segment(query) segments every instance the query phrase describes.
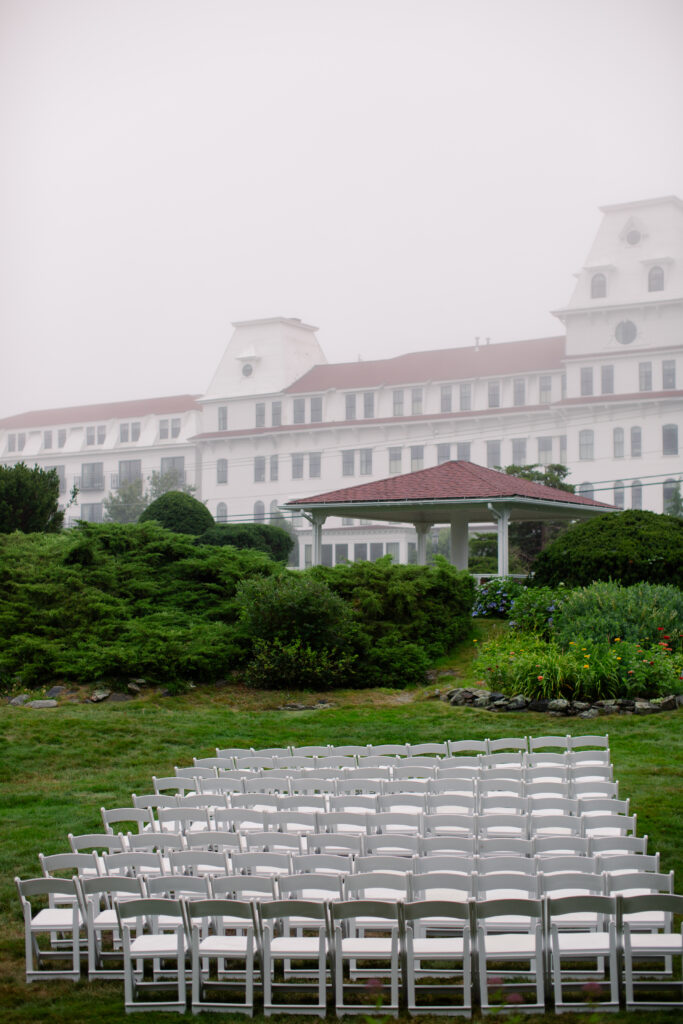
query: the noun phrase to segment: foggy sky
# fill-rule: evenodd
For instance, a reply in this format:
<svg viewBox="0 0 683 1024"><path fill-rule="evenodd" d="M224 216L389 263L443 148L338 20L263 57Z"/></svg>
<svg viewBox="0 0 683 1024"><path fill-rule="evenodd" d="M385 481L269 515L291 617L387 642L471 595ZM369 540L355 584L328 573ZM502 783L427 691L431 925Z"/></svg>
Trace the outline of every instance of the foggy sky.
<svg viewBox="0 0 683 1024"><path fill-rule="evenodd" d="M388 356L416 349L472 344L475 334L498 342L563 333L550 311L565 304L600 221L599 205L683 192L683 134L681 130L683 2L671 0L0 0L0 417L30 409L205 390L237 319L294 315L320 327L318 337L330 361Z"/></svg>

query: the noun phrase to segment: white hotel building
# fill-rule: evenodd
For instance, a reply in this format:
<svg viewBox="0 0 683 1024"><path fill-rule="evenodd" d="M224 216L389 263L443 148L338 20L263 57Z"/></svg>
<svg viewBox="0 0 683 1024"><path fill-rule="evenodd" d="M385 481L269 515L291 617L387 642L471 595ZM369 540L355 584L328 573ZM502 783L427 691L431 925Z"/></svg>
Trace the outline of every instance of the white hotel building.
<svg viewBox="0 0 683 1024"><path fill-rule="evenodd" d="M554 312L565 332L555 337L416 352L387 359L328 364L313 327L293 318L272 318L238 323L206 393L28 412L0 420L0 457L6 466L18 462L58 469L65 498L75 482L80 493L68 516L97 522L103 517L103 499L124 481L172 469L179 470L218 521L266 520L286 501L461 459L490 467L535 463L565 463L579 492L619 506L663 512L683 473L683 202L674 196L602 207L603 220L566 308ZM414 528L329 519L323 534L323 562L375 558L387 552L406 562L416 538ZM300 565L310 561L311 528L300 518Z"/></svg>

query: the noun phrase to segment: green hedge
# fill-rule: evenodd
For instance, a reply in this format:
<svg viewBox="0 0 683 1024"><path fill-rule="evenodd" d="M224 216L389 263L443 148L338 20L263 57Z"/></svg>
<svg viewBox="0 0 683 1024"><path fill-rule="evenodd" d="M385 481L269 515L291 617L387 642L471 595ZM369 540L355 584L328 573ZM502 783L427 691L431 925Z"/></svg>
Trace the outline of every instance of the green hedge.
<svg viewBox="0 0 683 1024"><path fill-rule="evenodd" d="M218 546L232 545L237 548L261 550L279 562L286 563L294 546L294 537L287 530L273 525L256 523L215 524L197 537L197 543Z"/></svg>

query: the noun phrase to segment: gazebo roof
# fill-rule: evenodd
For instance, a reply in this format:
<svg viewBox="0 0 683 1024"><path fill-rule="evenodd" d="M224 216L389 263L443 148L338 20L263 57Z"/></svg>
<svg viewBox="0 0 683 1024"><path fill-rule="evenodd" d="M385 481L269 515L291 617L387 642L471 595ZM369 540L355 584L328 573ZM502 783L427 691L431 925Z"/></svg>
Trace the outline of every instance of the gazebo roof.
<svg viewBox="0 0 683 1024"><path fill-rule="evenodd" d="M400 522L443 522L458 514L483 520L496 518L489 506L491 502L508 508L512 519L563 519L582 518L616 510L615 506L477 465L467 461L451 461L435 467L290 501L284 507L333 515L348 516L352 507L354 514L363 518Z"/></svg>

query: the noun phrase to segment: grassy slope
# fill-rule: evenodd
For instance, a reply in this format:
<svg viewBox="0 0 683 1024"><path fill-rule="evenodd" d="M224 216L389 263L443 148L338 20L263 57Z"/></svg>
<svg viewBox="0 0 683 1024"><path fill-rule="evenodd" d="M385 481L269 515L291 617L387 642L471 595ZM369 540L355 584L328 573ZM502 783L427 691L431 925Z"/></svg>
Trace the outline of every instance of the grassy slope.
<svg viewBox="0 0 683 1024"><path fill-rule="evenodd" d="M420 741L525 734L609 732L616 777L639 817L639 832L650 835L650 850L661 850L663 870L674 869L683 878L683 817L681 811L683 771L683 738L681 713L642 718L622 717L586 723L531 714L496 716L481 710L452 708L443 702L425 699L430 690L409 692L371 691L332 694L333 708L299 712L278 712L277 705L288 700L315 701L310 694L255 695L229 689L169 699L151 697L125 704L94 705L74 704L43 712L0 707L0 1002L3 1022L119 1021L123 1019L121 988L117 983L72 986L66 983L23 984L23 930L12 880L15 873L25 878L38 873L37 852L52 853L66 849L66 834L100 830L99 807L129 804L131 791L148 792L152 774L171 774L174 766L191 763L192 755L210 755L216 745L268 746L281 744ZM455 659L459 676L468 679L467 659L461 650ZM648 1014L648 1021L671 1020L671 1014ZM150 1022L167 1015L151 1014ZM620 1015L603 1019L622 1020Z"/></svg>

